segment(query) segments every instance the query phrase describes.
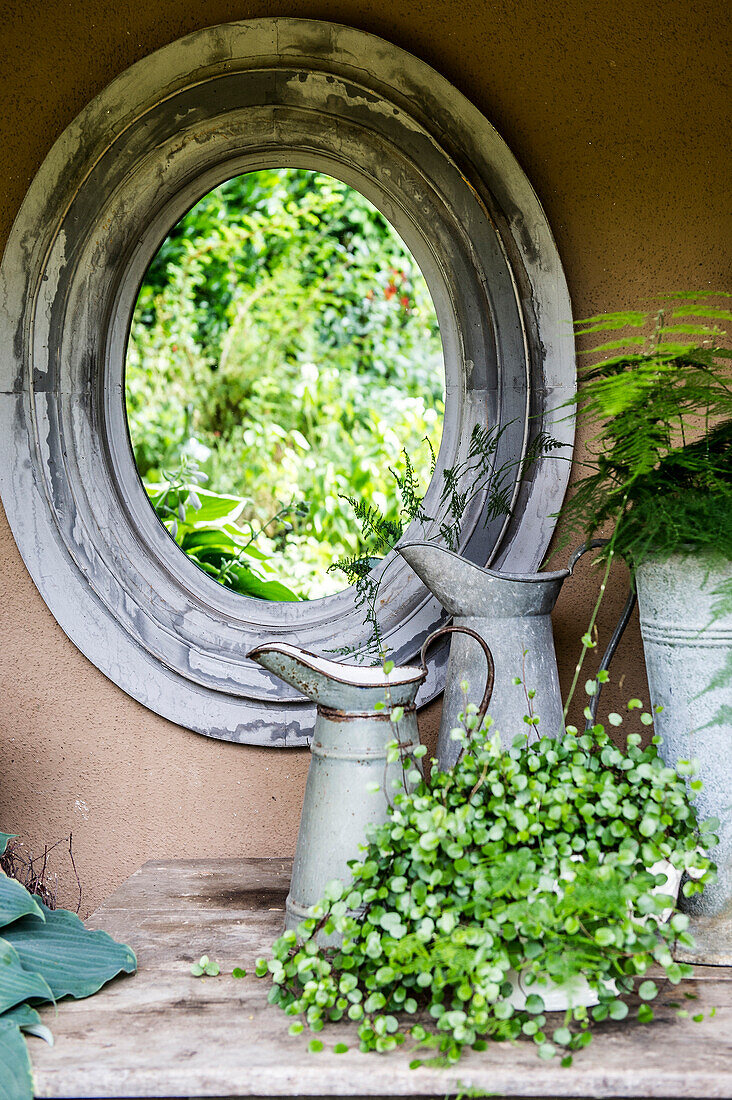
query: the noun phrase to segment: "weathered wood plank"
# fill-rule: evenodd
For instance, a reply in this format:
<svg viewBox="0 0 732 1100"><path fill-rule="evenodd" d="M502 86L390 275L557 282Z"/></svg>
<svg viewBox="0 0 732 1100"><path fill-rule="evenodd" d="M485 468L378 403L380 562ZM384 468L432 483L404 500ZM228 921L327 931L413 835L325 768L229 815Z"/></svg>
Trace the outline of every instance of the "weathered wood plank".
<svg viewBox="0 0 732 1100"><path fill-rule="evenodd" d="M403 1049L385 1056L358 1053L355 1024L335 1025L319 1034L328 1047L341 1040L354 1047L345 1055L307 1053L307 1037L288 1035L289 1018L266 1002L268 983L253 977L253 964L280 931L290 864L285 860L160 861L146 865L122 886L89 922L130 943L138 953L140 968L136 976L116 980L93 998L43 1011L57 1039L53 1050L31 1039L38 1100L65 1097L431 1096L443 1097L473 1088L513 1098L732 1098L732 986L728 969L700 967L698 979L662 991L654 1025L603 1024L589 1048L577 1055L571 1070L539 1060L531 1043L491 1045L486 1052L467 1052L458 1067L408 1069L411 1054ZM219 978L194 979L188 971L191 961L204 952L217 959L223 972ZM716 1015L700 1024L678 1017L670 1002L679 1002L693 1014L716 1008ZM234 964L250 971L244 980L230 977Z"/></svg>
<svg viewBox="0 0 732 1100"><path fill-rule="evenodd" d="M239 1096L315 1094L341 1096L360 1094L377 1096L447 1094L475 1088L508 1096L571 1097L584 1094L596 1097L729 1097L732 1041L702 1039L702 1026L680 1021L633 1028L607 1030L579 1057L570 1071L540 1061L531 1044L497 1045L482 1053L468 1052L458 1068L408 1070L408 1053L399 1051L386 1058L350 1051L344 1055L308 1055L302 1037L287 1036L287 1017L274 1022L272 1009L241 1003L193 1003L183 998L175 1004L149 1004L112 1016L106 1012L97 1019L91 1011L60 1014L56 1027L57 1047L37 1057L38 1043L33 1048L38 1097L83 1096ZM732 1010L720 1012L716 1026L732 1036ZM338 1028L338 1038L354 1030Z"/></svg>
<svg viewBox="0 0 732 1100"><path fill-rule="evenodd" d="M96 912L91 919L96 919L115 909L150 911L154 909L179 912L186 909L201 909L258 908L265 906L268 892L285 897L288 889L292 865L292 859L251 858L247 859L193 860L172 860L150 861L126 880Z"/></svg>

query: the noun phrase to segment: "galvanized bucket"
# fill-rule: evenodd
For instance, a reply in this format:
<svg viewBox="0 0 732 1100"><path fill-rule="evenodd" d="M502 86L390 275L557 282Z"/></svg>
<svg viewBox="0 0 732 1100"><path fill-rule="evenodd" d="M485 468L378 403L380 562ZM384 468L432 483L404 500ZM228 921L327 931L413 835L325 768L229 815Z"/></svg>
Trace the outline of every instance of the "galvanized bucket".
<svg viewBox="0 0 732 1100"><path fill-rule="evenodd" d="M653 723L662 740L659 752L672 767L681 759L697 758L704 787L697 796L696 807L700 821L712 815L720 818L719 844L708 853L717 863L718 882L706 887L702 894L680 899L680 907L692 917L690 928L696 947L679 949L678 958L715 965L732 965L732 722L730 712L729 668L732 657L732 614L716 607L722 585L730 577L730 563L712 555L676 554L667 559L650 557L636 569L641 627L652 704L662 706Z"/></svg>
<svg viewBox="0 0 732 1100"><path fill-rule="evenodd" d="M395 667L388 675L380 668L345 665L304 651L285 643L264 643L248 656L317 703L317 715L311 747L311 756L290 889L286 904L286 928L295 928L323 896L327 884L331 879L350 880L348 862L358 858L369 824L386 821L394 779L404 780L405 773L421 763L410 754L420 745L415 702L416 692L428 673L425 662L427 648L444 633L467 633L481 645L489 669L479 716L481 720L488 705L493 679L493 663L490 650L482 637L463 627L447 627L433 633L422 646L420 666ZM387 762L387 744L398 739L403 761ZM403 716L397 724L391 721L390 710L403 707Z"/></svg>

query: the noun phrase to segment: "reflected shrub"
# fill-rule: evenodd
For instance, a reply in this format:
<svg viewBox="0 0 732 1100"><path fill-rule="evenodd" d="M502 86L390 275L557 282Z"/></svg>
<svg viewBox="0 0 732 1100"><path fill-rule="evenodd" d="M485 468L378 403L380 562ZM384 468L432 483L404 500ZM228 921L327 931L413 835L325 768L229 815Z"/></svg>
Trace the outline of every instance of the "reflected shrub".
<svg viewBox="0 0 732 1100"><path fill-rule="evenodd" d="M343 584L326 570L332 561L364 550L359 530L341 496L357 496L397 519L400 503L389 467L404 448L415 457L416 470L426 483L430 476L428 440L437 449L441 433L444 375L437 322L427 286L413 257L380 213L362 196L333 178L297 169L249 173L212 191L176 226L159 251L140 290L129 340L126 389L128 419L137 468L154 496L165 471L195 458L210 490L242 500L235 526L260 528L294 501L308 503L256 540L273 557L282 585L310 598L336 590Z"/></svg>

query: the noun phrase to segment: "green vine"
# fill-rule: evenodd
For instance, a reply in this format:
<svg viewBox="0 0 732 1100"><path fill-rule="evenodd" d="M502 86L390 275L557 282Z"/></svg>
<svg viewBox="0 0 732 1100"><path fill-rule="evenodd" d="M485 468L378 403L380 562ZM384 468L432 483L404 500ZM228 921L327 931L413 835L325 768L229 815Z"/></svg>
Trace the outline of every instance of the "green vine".
<svg viewBox="0 0 732 1100"><path fill-rule="evenodd" d="M677 946L692 947L687 915L677 912L675 896L665 890L669 868L691 872L682 892L690 897L715 880L714 866L703 851L718 842L716 818L698 825L692 801L702 784L690 759L668 768L657 753L658 736L644 749L640 733L628 732L624 749L613 743L601 723L582 735L570 725L563 739L516 737L507 748L488 719L477 729L477 707L469 703L452 735L462 746L455 768L423 779L412 761L406 761L386 822L371 829L363 855L351 863L351 882L332 881L306 920L274 942L271 958L257 961L257 974L271 978L270 1001L295 1018L290 1033L321 1032L329 1022L355 1021L361 1050L386 1052L408 1041L418 1046L413 1064L457 1062L465 1046L483 1050L488 1039L531 1039L544 1059L559 1055L565 1066L590 1040L594 1023L623 1019L633 1010L640 1022L650 1023L660 984L646 975L653 965L672 986L691 976L692 968L673 959ZM550 1025L545 1001L558 984L573 1005ZM614 713L607 718L616 727L640 709L640 725L652 725L652 715L631 699L627 717ZM318 936L340 935L340 947L320 947ZM387 749L392 763L401 757L397 738ZM583 1007L589 990L596 992L597 1005ZM315 1037L309 1049L323 1050L323 1040Z"/></svg>

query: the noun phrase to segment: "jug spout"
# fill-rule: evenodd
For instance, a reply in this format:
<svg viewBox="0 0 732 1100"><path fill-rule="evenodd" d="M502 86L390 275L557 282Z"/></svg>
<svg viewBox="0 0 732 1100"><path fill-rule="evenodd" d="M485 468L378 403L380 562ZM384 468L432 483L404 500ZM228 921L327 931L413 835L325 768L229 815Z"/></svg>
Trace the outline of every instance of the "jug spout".
<svg viewBox="0 0 732 1100"><path fill-rule="evenodd" d="M518 574L499 572L479 566L435 543L415 542L401 545L396 548L449 614L456 618L513 618L519 615L547 615L554 606L563 582L569 574L568 570L530 574Z"/></svg>
<svg viewBox="0 0 732 1100"><path fill-rule="evenodd" d="M256 647L247 656L289 684L322 708L345 712L374 710L376 704L383 705L387 691L392 705L408 706L413 703L416 693L426 674L426 669L414 666L395 667L387 675L380 666L346 665L306 651L288 643L269 642Z"/></svg>

